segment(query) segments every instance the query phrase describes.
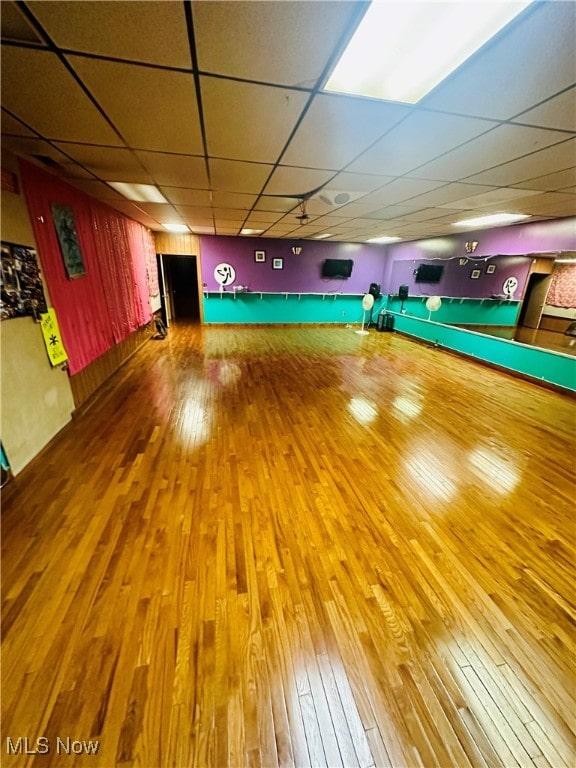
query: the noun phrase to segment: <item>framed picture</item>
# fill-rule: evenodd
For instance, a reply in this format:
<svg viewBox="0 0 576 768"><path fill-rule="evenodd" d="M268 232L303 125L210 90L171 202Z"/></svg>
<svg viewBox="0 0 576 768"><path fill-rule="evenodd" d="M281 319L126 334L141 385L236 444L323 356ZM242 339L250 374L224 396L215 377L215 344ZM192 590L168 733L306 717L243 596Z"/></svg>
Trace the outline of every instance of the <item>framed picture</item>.
<svg viewBox="0 0 576 768"><path fill-rule="evenodd" d="M255 250L254 253L254 258L255 262L260 263L262 263L266 261L266 252L263 250Z"/></svg>
<svg viewBox="0 0 576 768"><path fill-rule="evenodd" d="M70 207L63 205L51 204L53 218L67 275L71 279L81 277L86 274L86 270L83 259L75 226L74 213Z"/></svg>
<svg viewBox="0 0 576 768"><path fill-rule="evenodd" d="M480 277L481 271L480 269L473 269L470 274L470 278L473 279L477 279Z"/></svg>
<svg viewBox="0 0 576 768"><path fill-rule="evenodd" d="M495 264L491 264L487 266L486 271L487 274L491 274L495 273L496 269L496 265Z"/></svg>
<svg viewBox="0 0 576 768"><path fill-rule="evenodd" d="M272 264L273 269L277 269L279 270L283 269L283 258L274 258Z"/></svg>

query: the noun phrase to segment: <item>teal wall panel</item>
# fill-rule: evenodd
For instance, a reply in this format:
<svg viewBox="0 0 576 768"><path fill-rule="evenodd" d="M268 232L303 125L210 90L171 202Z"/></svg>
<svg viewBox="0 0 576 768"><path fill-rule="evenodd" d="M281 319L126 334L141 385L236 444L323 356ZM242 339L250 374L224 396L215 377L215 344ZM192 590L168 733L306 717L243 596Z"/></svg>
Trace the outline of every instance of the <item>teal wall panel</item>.
<svg viewBox="0 0 576 768"><path fill-rule="evenodd" d="M492 299L475 299L442 297L442 305L437 311L432 313L432 319L436 322L452 325L483 325L516 326L521 305L519 301ZM405 300L404 307L406 315L428 319L430 314L425 305L427 297L413 296ZM401 306L401 300L396 296L389 296L387 306L392 311L400 312Z"/></svg>
<svg viewBox="0 0 576 768"><path fill-rule="evenodd" d="M576 392L576 358L571 356L525 345L509 340L489 336L476 332L421 319L394 312L395 330L417 337L432 343L517 372L522 374Z"/></svg>
<svg viewBox="0 0 576 768"><path fill-rule="evenodd" d="M203 294L204 323L233 324L258 324L311 323L315 324L332 323L362 323L362 295L326 294L277 294L252 292L248 293L237 293L228 292L221 294L217 293ZM383 300L377 300L374 305L373 314L374 322Z"/></svg>

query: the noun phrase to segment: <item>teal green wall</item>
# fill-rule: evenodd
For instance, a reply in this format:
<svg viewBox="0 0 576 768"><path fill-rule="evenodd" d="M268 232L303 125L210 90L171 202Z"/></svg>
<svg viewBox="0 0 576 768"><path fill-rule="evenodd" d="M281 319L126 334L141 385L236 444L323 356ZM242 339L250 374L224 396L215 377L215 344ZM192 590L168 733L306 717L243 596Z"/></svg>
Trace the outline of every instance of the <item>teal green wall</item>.
<svg viewBox="0 0 576 768"><path fill-rule="evenodd" d="M305 294L239 293L235 295L231 292L203 294L204 323L233 324L335 323L362 323L362 295L325 294ZM372 315L374 322L382 305L382 299L375 301Z"/></svg>
<svg viewBox="0 0 576 768"><path fill-rule="evenodd" d="M483 325L516 326L522 302L500 299L442 298L442 306L430 317L436 322L451 325ZM404 301L405 315L427 319L430 314L425 305L427 297L411 297ZM401 312L401 300L396 296L389 296L387 302L387 308L392 311Z"/></svg>
<svg viewBox="0 0 576 768"><path fill-rule="evenodd" d="M520 344L514 341L484 335L476 332L421 319L394 312L395 330L417 337L445 348L459 352L480 360L512 370L541 381L547 382L576 392L576 358L570 356Z"/></svg>

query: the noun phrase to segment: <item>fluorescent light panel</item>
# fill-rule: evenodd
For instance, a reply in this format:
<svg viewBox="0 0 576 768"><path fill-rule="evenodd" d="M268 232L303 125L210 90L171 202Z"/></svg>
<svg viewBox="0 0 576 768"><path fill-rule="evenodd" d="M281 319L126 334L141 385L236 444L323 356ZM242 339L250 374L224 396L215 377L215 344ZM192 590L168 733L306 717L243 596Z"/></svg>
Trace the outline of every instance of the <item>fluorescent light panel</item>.
<svg viewBox="0 0 576 768"><path fill-rule="evenodd" d="M328 238L333 236L334 235L330 233L326 233L324 234L317 235L312 239L316 239L320 240Z"/></svg>
<svg viewBox="0 0 576 768"><path fill-rule="evenodd" d="M265 231L262 229L255 229L245 228L241 230L240 234L243 235L252 235L261 234Z"/></svg>
<svg viewBox="0 0 576 768"><path fill-rule="evenodd" d="M167 230L174 233L191 232L188 226L184 224L177 224L163 223L162 226Z"/></svg>
<svg viewBox="0 0 576 768"><path fill-rule="evenodd" d="M508 224L530 218L530 215L524 214L499 213L468 219L453 223L452 226L478 227L493 226L501 224Z"/></svg>
<svg viewBox="0 0 576 768"><path fill-rule="evenodd" d="M366 240L367 243L376 243L381 244L397 242L401 239L400 237L386 236L379 237L373 238Z"/></svg>
<svg viewBox="0 0 576 768"><path fill-rule="evenodd" d="M372 2L325 86L325 90L413 104L420 100L529 5L532 0L519 0L515 2L414 2Z"/></svg>
<svg viewBox="0 0 576 768"><path fill-rule="evenodd" d="M107 183L129 200L137 202L144 202L169 204L169 202L160 192L155 186L142 184L133 184L121 182L109 182Z"/></svg>

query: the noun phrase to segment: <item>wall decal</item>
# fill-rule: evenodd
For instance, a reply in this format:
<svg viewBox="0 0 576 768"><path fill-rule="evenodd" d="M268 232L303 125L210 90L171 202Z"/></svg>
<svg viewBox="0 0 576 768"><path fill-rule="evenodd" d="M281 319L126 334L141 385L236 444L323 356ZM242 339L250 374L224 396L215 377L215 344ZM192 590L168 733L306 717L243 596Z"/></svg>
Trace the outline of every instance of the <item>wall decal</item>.
<svg viewBox="0 0 576 768"><path fill-rule="evenodd" d="M236 276L235 270L232 265L223 262L218 264L214 269L214 278L220 286L222 288L235 282Z"/></svg>

